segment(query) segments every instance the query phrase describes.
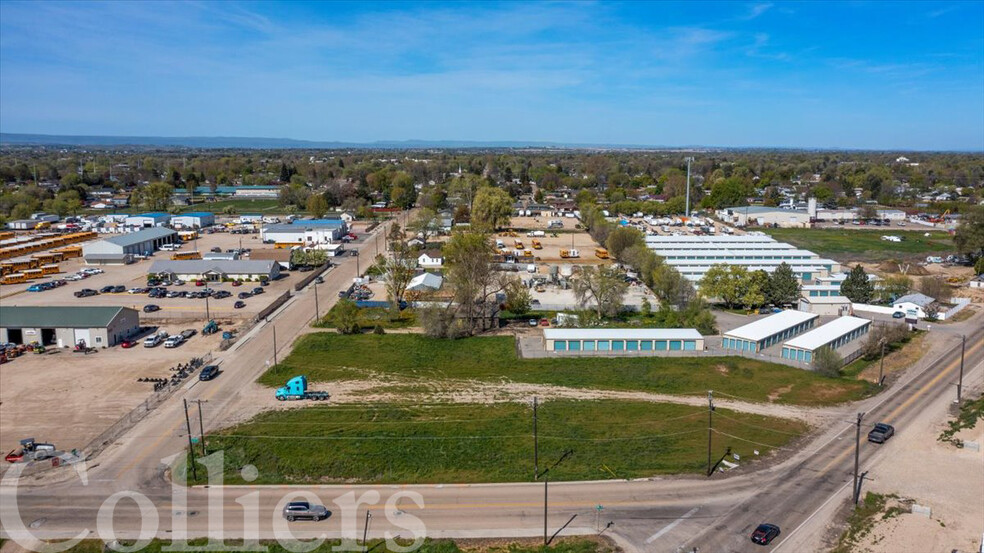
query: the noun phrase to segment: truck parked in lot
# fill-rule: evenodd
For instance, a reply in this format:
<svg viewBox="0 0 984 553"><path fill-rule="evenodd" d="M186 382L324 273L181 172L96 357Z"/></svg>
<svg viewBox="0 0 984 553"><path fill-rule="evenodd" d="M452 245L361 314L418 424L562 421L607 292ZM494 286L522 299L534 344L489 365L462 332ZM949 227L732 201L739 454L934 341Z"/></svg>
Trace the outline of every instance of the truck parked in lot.
<svg viewBox="0 0 984 553"><path fill-rule="evenodd" d="M306 377L302 375L291 378L284 387L279 388L275 393L276 399L280 401L293 400L313 400L317 401L324 400L328 400L331 395L327 392L309 390Z"/></svg>

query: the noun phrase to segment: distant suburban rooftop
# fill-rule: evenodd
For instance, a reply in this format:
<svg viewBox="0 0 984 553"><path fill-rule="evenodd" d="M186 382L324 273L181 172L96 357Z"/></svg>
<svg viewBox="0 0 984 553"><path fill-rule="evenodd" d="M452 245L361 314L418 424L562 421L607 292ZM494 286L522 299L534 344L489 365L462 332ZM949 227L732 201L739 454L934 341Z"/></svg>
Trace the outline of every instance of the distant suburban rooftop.
<svg viewBox="0 0 984 553"><path fill-rule="evenodd" d="M870 320L852 316L842 316L803 334L787 341L783 345L810 351L813 351L847 334L872 322Z"/></svg>
<svg viewBox="0 0 984 553"><path fill-rule="evenodd" d="M139 244L149 240L153 240L170 236L174 236L178 233L171 229L158 227L156 228L150 228L114 236L103 239L107 242L115 244L124 247Z"/></svg>
<svg viewBox="0 0 984 553"><path fill-rule="evenodd" d="M701 334L695 329L666 329L660 328L638 329L610 329L576 328L567 329L561 328L547 328L543 330L545 339L552 340L589 340L596 339L607 340L611 339L620 340L645 340L668 339L702 339Z"/></svg>
<svg viewBox="0 0 984 553"><path fill-rule="evenodd" d="M204 217L213 216L214 214L210 212L190 212L186 213L183 213L176 216L177 217Z"/></svg>
<svg viewBox="0 0 984 553"><path fill-rule="evenodd" d="M757 342L784 330L818 317L819 315L795 310L785 310L781 312L750 323L724 333L723 335Z"/></svg>
<svg viewBox="0 0 984 553"><path fill-rule="evenodd" d="M895 304L906 303L912 303L922 307L930 306L936 299L920 293L913 293L897 298L894 302Z"/></svg>
<svg viewBox="0 0 984 553"><path fill-rule="evenodd" d="M95 328L108 326L111 322L124 307L117 306L5 306L0 312L0 327L7 328Z"/></svg>
<svg viewBox="0 0 984 553"><path fill-rule="evenodd" d="M739 206L735 207L728 207L722 209L738 213L758 214L779 212L783 213L800 214L806 215L808 213L804 210L785 209L777 207L757 206Z"/></svg>

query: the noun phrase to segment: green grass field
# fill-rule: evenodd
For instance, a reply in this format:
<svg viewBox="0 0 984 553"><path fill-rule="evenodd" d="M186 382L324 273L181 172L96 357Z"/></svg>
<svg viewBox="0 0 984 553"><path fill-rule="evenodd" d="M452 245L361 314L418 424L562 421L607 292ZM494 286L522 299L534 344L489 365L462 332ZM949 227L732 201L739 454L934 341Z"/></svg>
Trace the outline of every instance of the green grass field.
<svg viewBox="0 0 984 553"><path fill-rule="evenodd" d="M348 482L371 483L502 482L532 481L533 461L532 407L518 403L493 404L359 405L322 406L262 413L252 420L206 438L210 451L224 450L227 483L239 481L238 468L251 463L259 469L258 484ZM645 477L656 474L699 473L706 467L707 407L627 401L592 401L562 400L543 403L537 412L541 469L571 448L575 453L550 472L554 480L580 480ZM755 448L764 456L774 446L782 446L808 429L804 423L718 409L715 413L714 461L730 446L746 462L753 461Z"/></svg>
<svg viewBox="0 0 984 553"><path fill-rule="evenodd" d="M763 229L774 238L837 260L854 260L863 255L863 261L879 261L889 259L924 257L928 255L943 255L954 252L953 240L946 232L932 231L929 237L924 236L926 231L900 230L896 227L881 227L876 230L863 230L855 228L829 229ZM893 242L880 239L882 235L892 235L902 237L903 242Z"/></svg>
<svg viewBox="0 0 984 553"><path fill-rule="evenodd" d="M610 553L616 550L607 540L576 537L559 538L549 547L545 548L534 540L478 540L475 545L471 545L468 540L426 540L414 553ZM104 553L108 550L101 540L85 540L66 551L70 553ZM346 549L332 549L341 544L341 540L326 540L319 546L312 549L303 549L312 553L332 553ZM171 541L155 539L143 549L141 553L162 553L165 547L170 545ZM284 548L278 541L260 541L267 553L289 553L293 550ZM380 540L369 540L368 550L378 553L394 553ZM208 539L195 539L188 542L192 546L205 547L208 543ZM227 545L241 545L242 541L226 540ZM132 545L132 542L121 540L121 545Z"/></svg>
<svg viewBox="0 0 984 553"><path fill-rule="evenodd" d="M304 373L312 382L368 378L370 372L421 381L421 386L440 379L471 379L495 382L503 380L584 388L641 391L672 394L704 395L708 389L751 400L807 405L823 405L858 399L872 392L870 385L856 380L827 378L808 371L736 356L722 357L673 357L529 359L518 358L513 337L476 337L451 341L412 334L350 335L325 332L306 335L299 339L291 355L261 376L260 382L271 387L280 386L291 377Z"/></svg>
<svg viewBox="0 0 984 553"><path fill-rule="evenodd" d="M178 213L195 212L209 212L221 214L225 208L231 206L235 208L238 214L250 213L275 214L282 214L286 212L277 199L228 199L211 202L203 202L185 206L176 206ZM114 210L82 210L86 214L92 214L123 213L130 214L147 212L147 209L138 207L128 207Z"/></svg>

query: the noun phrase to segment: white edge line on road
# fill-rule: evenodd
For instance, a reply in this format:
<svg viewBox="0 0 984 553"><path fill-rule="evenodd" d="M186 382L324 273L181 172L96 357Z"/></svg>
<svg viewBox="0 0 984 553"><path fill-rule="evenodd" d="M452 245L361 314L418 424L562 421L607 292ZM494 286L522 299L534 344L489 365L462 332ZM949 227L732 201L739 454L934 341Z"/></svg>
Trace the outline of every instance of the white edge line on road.
<svg viewBox="0 0 984 553"><path fill-rule="evenodd" d="M832 501L837 498L847 487L853 483L852 481L847 482L835 492L819 507L806 519L785 537L782 541L778 543L773 551L779 551L786 542L798 531L809 522Z"/></svg>
<svg viewBox="0 0 984 553"><path fill-rule="evenodd" d="M699 511L700 506L693 508L676 520L670 523L654 534L649 537L645 542L646 544L650 544L673 529L683 521L691 517Z"/></svg>

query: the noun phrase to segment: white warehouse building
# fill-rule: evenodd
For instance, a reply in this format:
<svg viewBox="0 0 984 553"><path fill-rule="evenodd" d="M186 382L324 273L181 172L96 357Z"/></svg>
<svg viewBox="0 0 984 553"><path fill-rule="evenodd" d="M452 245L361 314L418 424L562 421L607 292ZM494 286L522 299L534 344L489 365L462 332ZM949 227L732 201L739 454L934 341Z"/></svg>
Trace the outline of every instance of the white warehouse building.
<svg viewBox="0 0 984 553"><path fill-rule="evenodd" d="M771 274L781 263L789 264L802 283L812 283L816 279L841 270L840 262L822 258L811 251L797 248L789 244L778 242L769 236L759 235L725 236L646 236L646 245L689 280L699 282L711 267L718 264L741 265L750 271L761 270Z"/></svg>
<svg viewBox="0 0 984 553"><path fill-rule="evenodd" d="M270 224L261 228L261 240L266 243L301 245L316 244L330 244L338 241L345 233L344 228L322 225L284 224Z"/></svg>
<svg viewBox="0 0 984 553"><path fill-rule="evenodd" d="M815 352L822 347L828 346L835 350L866 335L870 329L872 321L867 319L851 316L842 316L800 336L783 343L781 354L782 358L805 362L812 362Z"/></svg>
<svg viewBox="0 0 984 553"><path fill-rule="evenodd" d="M130 262L137 255L149 255L165 244L174 243L177 239L177 232L168 228L156 227L118 235L92 242L83 245L83 258L87 264L121 264Z"/></svg>
<svg viewBox="0 0 984 553"><path fill-rule="evenodd" d="M758 352L775 344L802 333L814 327L819 317L817 314L794 310L787 310L755 321L724 333L722 339L722 347L727 350L732 350Z"/></svg>
<svg viewBox="0 0 984 553"><path fill-rule="evenodd" d="M612 354L645 354L656 355L661 352L676 351L700 351L704 349L704 338L696 329L607 329L585 328L570 329L558 328L546 328L543 335L545 351L556 353L605 352Z"/></svg>
<svg viewBox="0 0 984 553"><path fill-rule="evenodd" d="M280 266L278 262L271 260L256 261L248 260L216 260L203 259L199 260L173 260L155 261L148 272L149 275L187 281L197 280L214 281L231 281L235 280L248 281L271 280L276 279L280 274Z"/></svg>

